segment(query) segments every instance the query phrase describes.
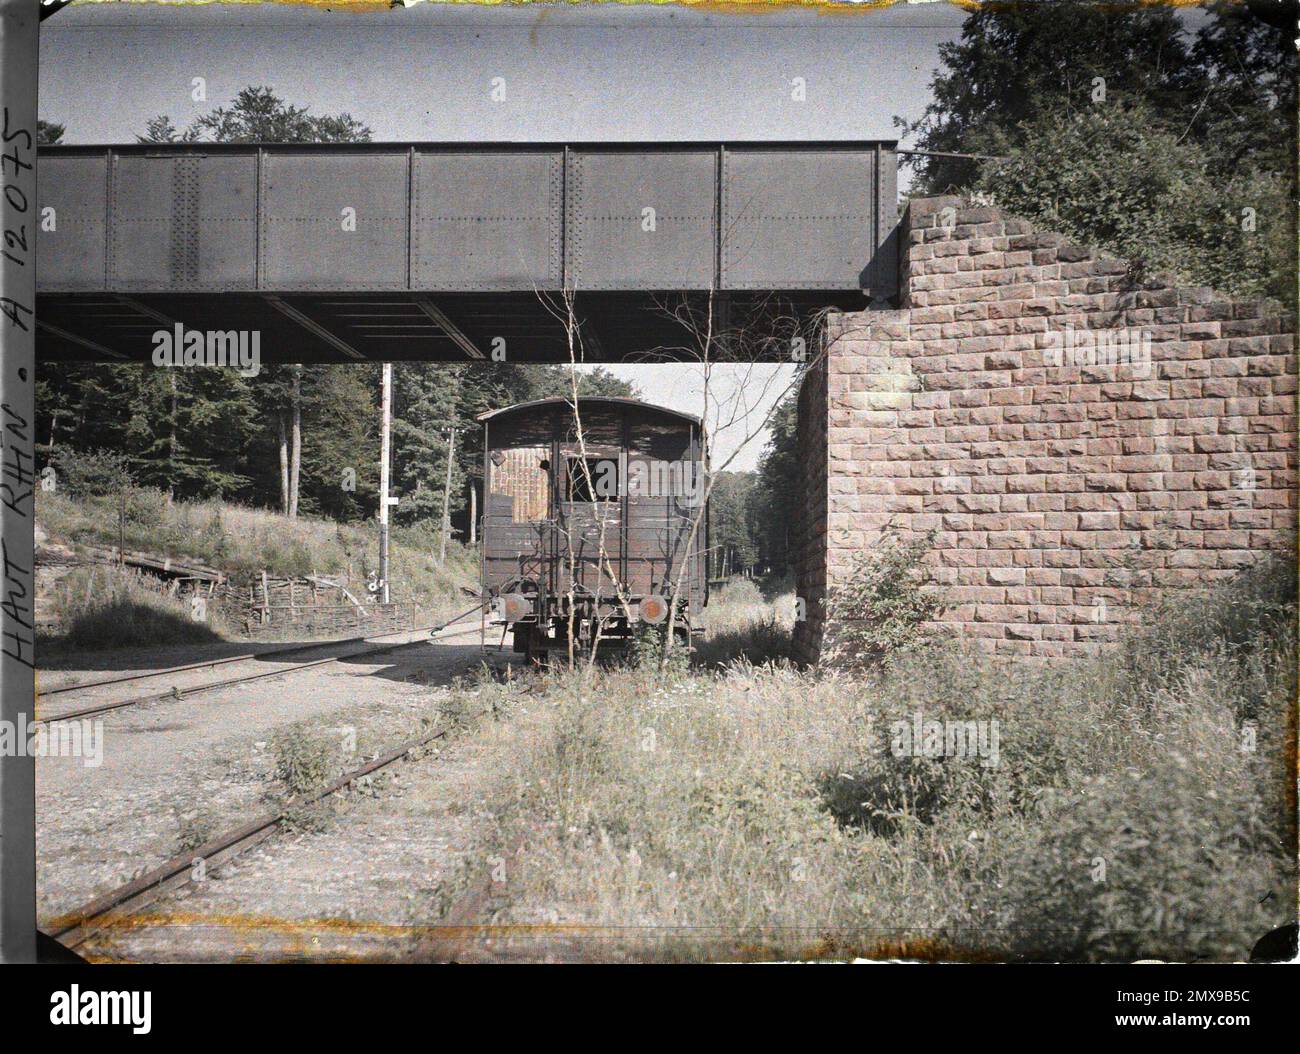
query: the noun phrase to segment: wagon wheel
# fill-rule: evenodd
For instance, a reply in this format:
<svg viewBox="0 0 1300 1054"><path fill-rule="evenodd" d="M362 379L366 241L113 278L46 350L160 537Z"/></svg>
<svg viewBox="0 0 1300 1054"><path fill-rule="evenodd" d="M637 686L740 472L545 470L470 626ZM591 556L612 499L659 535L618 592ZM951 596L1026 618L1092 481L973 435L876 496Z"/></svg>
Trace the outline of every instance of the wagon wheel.
<svg viewBox="0 0 1300 1054"><path fill-rule="evenodd" d="M544 667L547 663L548 653L546 648L539 646L539 639L540 635L537 631L537 627L527 623L524 631L526 635L524 652L526 664L530 667Z"/></svg>

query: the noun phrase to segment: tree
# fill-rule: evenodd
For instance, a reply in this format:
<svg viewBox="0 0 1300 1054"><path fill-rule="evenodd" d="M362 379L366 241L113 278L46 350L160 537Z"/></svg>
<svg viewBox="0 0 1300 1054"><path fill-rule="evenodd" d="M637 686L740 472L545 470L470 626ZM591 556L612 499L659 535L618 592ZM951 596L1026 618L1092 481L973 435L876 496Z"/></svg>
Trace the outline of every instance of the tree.
<svg viewBox="0 0 1300 1054"><path fill-rule="evenodd" d="M1156 268L1242 296L1268 292L1288 298L1294 236L1292 130L1295 104L1295 61L1285 20L1258 18L1252 5L1216 4L1210 21L1192 38L1171 10L1149 7L1119 9L1065 0L1042 0L1032 4L985 6L967 17L960 41L940 47L944 67L932 79L934 99L918 122L897 120L925 150L983 155L976 159L929 156L916 161L920 193L979 191L997 203L1083 242L1135 261L1135 271Z"/></svg>
<svg viewBox="0 0 1300 1054"><path fill-rule="evenodd" d="M394 521L402 525L441 520L447 465L448 429L453 426L462 431L469 426L468 414L461 411L465 366L428 362L405 362L394 365L394 400L393 423L394 452L392 482L393 490L401 499L394 512ZM463 463L454 462L452 468L453 494L462 493L465 474Z"/></svg>
<svg viewBox="0 0 1300 1054"><path fill-rule="evenodd" d="M1214 179L1212 159L1200 141L1178 138L1140 101L1066 115L1045 113L1019 127L1024 139L1005 162L985 162L974 185L1011 211L1084 244L1100 247L1128 261L1134 278L1151 271L1170 271L1189 281L1243 295L1286 295L1291 224L1286 222L1288 186L1285 180L1250 167ZM1257 219L1247 225L1242 223L1242 210L1249 208Z"/></svg>
<svg viewBox="0 0 1300 1054"><path fill-rule="evenodd" d="M372 137L371 129L348 114L314 116L304 107L296 107L284 102L269 86L247 86L239 92L229 107L218 107L198 117L183 131L178 131L167 115L159 115L147 121L145 134L136 137L141 142L301 143L316 142L369 142Z"/></svg>
<svg viewBox="0 0 1300 1054"><path fill-rule="evenodd" d="M125 448L130 452L138 482L165 490L170 496L224 496L243 488L248 478L233 467L229 451L240 449L251 431L253 400L246 380L232 369L157 370L134 369L131 375L134 382L126 392L130 415L125 428Z"/></svg>
<svg viewBox="0 0 1300 1054"><path fill-rule="evenodd" d="M61 142L65 131L65 125L38 119L37 124L37 145L53 145Z"/></svg>
<svg viewBox="0 0 1300 1054"><path fill-rule="evenodd" d="M709 545L712 552L710 566L717 575L728 576L732 574L752 571L758 559L758 550L753 513L756 496L757 473L752 472L719 472L710 498L709 509L710 522Z"/></svg>
<svg viewBox="0 0 1300 1054"><path fill-rule="evenodd" d="M300 485L302 494L299 508L305 511L323 513L339 521L361 518L378 504L378 458L366 452L378 452L378 387L380 370L377 364L348 363L302 369L300 387L302 418L314 426L303 441Z"/></svg>
<svg viewBox="0 0 1300 1054"><path fill-rule="evenodd" d="M917 148L930 151L1001 155L1021 140L1017 127L1046 111L1069 112L1092 106L1100 86L1106 99L1141 96L1159 107L1176 106L1185 97L1187 49L1176 15L1166 8L1121 9L1070 0L1038 0L1032 3L983 6L967 16L959 41L939 46L943 67L930 82L934 98L917 122L896 118L894 123L917 138ZM974 161L943 157L923 157L915 161L918 188L927 193L950 193L969 186L977 171Z"/></svg>
<svg viewBox="0 0 1300 1054"><path fill-rule="evenodd" d="M147 121L145 134L137 137L140 142L304 143L311 142L369 142L372 137L371 129L347 114L312 116L306 107L294 107L283 100L268 86L247 86L239 92L229 107L220 106L196 118L184 131L178 130L167 115L159 115ZM300 366L291 366L262 390L264 416L275 423L279 452L282 512L296 519L299 504L302 452L302 378Z"/></svg>
<svg viewBox="0 0 1300 1054"><path fill-rule="evenodd" d="M757 562L779 577L791 571L789 529L799 497L802 468L797 451L798 401L796 392L791 392L774 410L770 424L770 438L758 468L753 502L756 522L755 534L758 551Z"/></svg>
<svg viewBox="0 0 1300 1054"><path fill-rule="evenodd" d="M241 492L250 482L239 459L254 430L254 402L247 380L232 370L155 370L124 363L52 363L44 367L37 393L38 427L46 438L45 457L53 457L60 449L113 450L129 458L136 482L162 489L172 496L232 495Z"/></svg>
<svg viewBox="0 0 1300 1054"><path fill-rule="evenodd" d="M1275 174L1290 173L1294 160L1293 124L1296 105L1296 62L1293 41L1299 7L1295 0L1268 0L1267 4L1253 1L1248 5L1219 2L1212 7L1213 19L1198 33L1191 52L1192 63L1202 76L1201 92L1186 128L1187 136L1214 148L1205 152L1212 176L1229 179L1248 168L1262 169Z"/></svg>
<svg viewBox="0 0 1300 1054"><path fill-rule="evenodd" d="M594 370L579 375L578 390L580 396L595 396L633 398L639 398L639 393L635 386L621 379L602 366L596 366ZM564 376L565 393L567 395L569 380ZM555 367L562 375L565 371L561 368Z"/></svg>

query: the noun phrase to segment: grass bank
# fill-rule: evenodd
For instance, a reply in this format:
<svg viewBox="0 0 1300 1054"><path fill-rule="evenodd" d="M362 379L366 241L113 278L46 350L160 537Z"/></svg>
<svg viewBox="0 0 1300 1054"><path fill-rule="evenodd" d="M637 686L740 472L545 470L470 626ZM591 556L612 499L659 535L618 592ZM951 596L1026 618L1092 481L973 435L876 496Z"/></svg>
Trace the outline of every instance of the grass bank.
<svg viewBox="0 0 1300 1054"><path fill-rule="evenodd" d="M134 489L129 495L124 536L125 547L217 567L236 577L266 572L287 577L315 574L342 578L356 596L365 592L368 573L378 568L377 531L372 524L346 525L305 515L293 520L276 513L214 501L168 503L160 492ZM53 588L50 604L61 628L59 636L46 639L45 646L104 647L196 642L196 636L218 639L227 629L215 624L207 629L191 620L188 604L167 595L149 577L102 567L75 571ZM433 619L449 616L470 605L459 588L477 583L477 555L457 542L449 546L446 565L436 566L437 532L426 528L394 528L389 548L393 601L410 601ZM115 496L83 496L38 492L37 522L50 541L70 545L116 546L119 542L120 499Z"/></svg>

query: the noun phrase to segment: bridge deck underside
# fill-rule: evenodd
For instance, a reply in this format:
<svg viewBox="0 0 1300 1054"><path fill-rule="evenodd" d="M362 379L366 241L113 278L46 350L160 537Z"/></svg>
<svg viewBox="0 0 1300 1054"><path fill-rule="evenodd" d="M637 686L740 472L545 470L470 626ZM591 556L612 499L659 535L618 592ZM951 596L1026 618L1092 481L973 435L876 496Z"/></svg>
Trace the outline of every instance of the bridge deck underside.
<svg viewBox="0 0 1300 1054"><path fill-rule="evenodd" d="M49 294L38 297L38 356L45 361L148 361L154 352L156 333L182 327L189 332L257 331L262 362L431 361L496 360L518 362L569 362L569 309L561 293L414 294L349 292L333 294ZM574 356L586 362L689 361L701 359L711 309L707 294L584 293L572 299L572 315L578 336ZM832 307L851 311L864 307L862 293L796 292L714 296L709 358L790 361L793 336L812 337L819 311Z"/></svg>

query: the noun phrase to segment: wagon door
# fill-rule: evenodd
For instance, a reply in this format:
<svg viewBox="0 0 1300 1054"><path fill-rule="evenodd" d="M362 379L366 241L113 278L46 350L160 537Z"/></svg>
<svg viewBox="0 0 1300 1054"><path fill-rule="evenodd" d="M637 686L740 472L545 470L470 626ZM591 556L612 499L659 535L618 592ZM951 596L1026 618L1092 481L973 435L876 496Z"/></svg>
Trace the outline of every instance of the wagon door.
<svg viewBox="0 0 1300 1054"><path fill-rule="evenodd" d="M624 484L626 461L622 447L622 411L616 408L583 406L582 411L583 441L579 443L575 427L570 427L559 447L557 485L556 592L597 595L604 599L616 599L623 574L624 530Z"/></svg>
<svg viewBox="0 0 1300 1054"><path fill-rule="evenodd" d="M691 424L659 414L636 414L629 428L627 502L627 579L630 592L639 597L654 592L669 594L685 559L692 523L698 509L698 492L703 483L700 464L695 460ZM699 531L694 549L698 553L703 547L703 531ZM683 581L684 596L688 595L691 572Z"/></svg>

